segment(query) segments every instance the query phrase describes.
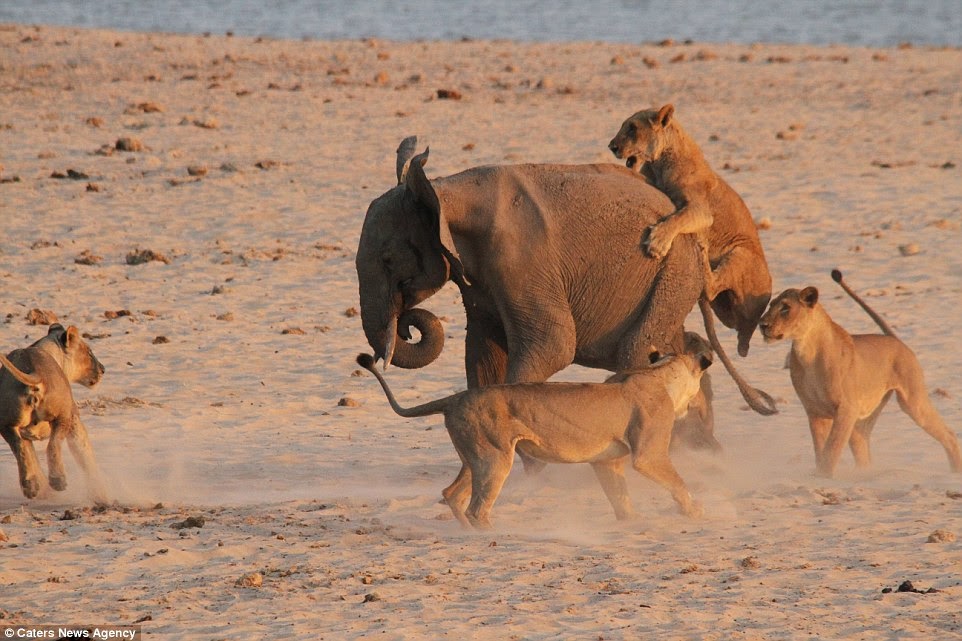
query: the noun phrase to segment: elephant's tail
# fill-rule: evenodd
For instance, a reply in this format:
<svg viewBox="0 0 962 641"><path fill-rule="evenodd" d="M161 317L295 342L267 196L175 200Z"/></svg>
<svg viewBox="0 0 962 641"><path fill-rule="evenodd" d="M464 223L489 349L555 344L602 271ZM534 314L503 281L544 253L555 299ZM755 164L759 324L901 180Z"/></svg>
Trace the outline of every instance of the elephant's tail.
<svg viewBox="0 0 962 641"><path fill-rule="evenodd" d="M846 293L858 304L859 304L887 336L897 337L889 324L874 310L853 290L843 281L842 273L837 269L833 269L831 273L832 279L841 286Z"/></svg>
<svg viewBox="0 0 962 641"><path fill-rule="evenodd" d="M360 353L357 358L358 364L372 373L381 385L389 403L394 411L399 415L407 418L420 417L444 413L448 406L452 397L446 397L420 405L409 408L400 406L382 375L375 366L375 358L367 353Z"/></svg>
<svg viewBox="0 0 962 641"><path fill-rule="evenodd" d="M779 413L774 400L768 393L751 386L741 376L721 346L714 328L713 313L709 302L703 294L699 299L699 306L704 320L706 333L712 347L722 361L723 365L736 384L743 397L751 408L758 413L764 415L773 415Z"/></svg>

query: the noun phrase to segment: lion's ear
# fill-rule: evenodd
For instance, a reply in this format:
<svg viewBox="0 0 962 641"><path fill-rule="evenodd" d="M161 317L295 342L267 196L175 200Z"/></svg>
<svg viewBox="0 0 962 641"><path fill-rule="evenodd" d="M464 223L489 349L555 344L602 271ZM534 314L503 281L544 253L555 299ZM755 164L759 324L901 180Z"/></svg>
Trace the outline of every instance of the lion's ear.
<svg viewBox="0 0 962 641"><path fill-rule="evenodd" d="M819 293L816 287L810 286L805 288L800 292L799 297L803 304L809 307L813 307L818 301Z"/></svg>
<svg viewBox="0 0 962 641"><path fill-rule="evenodd" d="M662 127L666 127L671 121L674 111L673 104L669 103L660 108L657 115L656 122Z"/></svg>

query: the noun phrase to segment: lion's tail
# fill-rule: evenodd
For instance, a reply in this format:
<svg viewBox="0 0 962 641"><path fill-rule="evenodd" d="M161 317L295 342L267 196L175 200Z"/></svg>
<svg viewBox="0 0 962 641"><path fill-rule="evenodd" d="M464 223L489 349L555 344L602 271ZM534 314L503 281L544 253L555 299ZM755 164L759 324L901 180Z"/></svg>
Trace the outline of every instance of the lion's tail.
<svg viewBox="0 0 962 641"><path fill-rule="evenodd" d="M437 414L443 414L450 401L450 396L409 408L405 408L399 405L383 376L376 370L374 357L365 353L360 353L356 360L359 365L373 374L382 386L388 401L392 408L398 415L409 418L427 416Z"/></svg>
<svg viewBox="0 0 962 641"><path fill-rule="evenodd" d="M0 364L8 370L14 378L26 386L34 388L39 387L43 380L38 376L26 373L18 369L7 357L0 353Z"/></svg>
<svg viewBox="0 0 962 641"><path fill-rule="evenodd" d="M832 279L841 286L846 293L857 303L861 306L886 335L894 337L897 336L890 325L876 312L853 290L844 282L841 271L837 269L833 269L831 273Z"/></svg>

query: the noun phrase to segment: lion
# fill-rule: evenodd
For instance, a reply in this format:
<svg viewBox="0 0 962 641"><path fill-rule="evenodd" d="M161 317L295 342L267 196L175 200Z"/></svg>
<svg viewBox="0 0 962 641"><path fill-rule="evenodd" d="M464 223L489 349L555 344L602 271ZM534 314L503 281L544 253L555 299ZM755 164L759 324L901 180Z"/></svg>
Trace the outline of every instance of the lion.
<svg viewBox="0 0 962 641"><path fill-rule="evenodd" d="M700 517L701 505L694 500L668 456L674 418L685 413L693 396L698 392L702 373L712 362L707 354L693 355L686 353L659 359L656 353L651 367L616 373L603 383L515 383L474 388L411 408L400 407L369 353L359 355L356 362L377 377L394 412L407 418L443 413L447 430L463 466L453 483L442 492L446 503L462 525L488 529L490 512L511 469L516 449L537 461L561 463L590 463L619 521L633 515L623 470L627 458L636 470L668 490L684 515Z"/></svg>
<svg viewBox="0 0 962 641"><path fill-rule="evenodd" d="M673 116L674 108L670 103L659 108L640 111L626 119L608 147L617 158L625 160L628 168L638 172L650 183L668 196L677 210L649 228L645 250L655 258L665 257L678 234L696 234L707 257L705 294L722 323L738 332L738 354L746 357L753 332L771 297L772 281L755 224L750 212L742 199L709 165L699 147Z"/></svg>
<svg viewBox="0 0 962 641"><path fill-rule="evenodd" d="M787 362L793 385L808 417L815 452L817 475L832 477L845 445L849 445L858 468L867 468L870 464L869 438L880 413L892 394L896 395L900 408L926 432L943 446L953 472L962 472L962 455L957 437L946 425L929 400L921 366L915 354L905 345L864 301L848 288L837 269L831 275L877 322L885 334L851 335L832 320L819 302L819 291L814 287L785 290L774 299L758 325L767 343L792 338L792 345Z"/></svg>
<svg viewBox="0 0 962 641"><path fill-rule="evenodd" d="M9 445L17 462L21 489L26 498L35 498L47 489L48 482L39 465L33 444L34 440L50 439L46 449L49 472L49 486L58 491L66 490L67 481L60 447L65 440L87 477L91 493L97 502L106 504L107 498L85 427L82 421L70 387L73 381L92 388L100 381L105 369L83 339L77 327L52 324L45 337L26 347L0 357L0 434Z"/></svg>

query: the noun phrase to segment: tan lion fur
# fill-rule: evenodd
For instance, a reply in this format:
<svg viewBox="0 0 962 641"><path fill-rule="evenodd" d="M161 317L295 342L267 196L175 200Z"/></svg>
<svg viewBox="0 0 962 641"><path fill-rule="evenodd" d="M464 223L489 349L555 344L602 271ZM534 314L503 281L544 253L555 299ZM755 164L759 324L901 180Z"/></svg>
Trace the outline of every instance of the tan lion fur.
<svg viewBox="0 0 962 641"><path fill-rule="evenodd" d="M870 465L869 437L879 415L889 398L894 393L902 410L944 447L953 471L962 473L962 456L958 440L946 425L929 400L921 367L914 353L894 335L851 335L833 320L818 301L818 290L812 286L801 289L787 289L774 299L759 325L766 342L793 339L788 361L792 383L807 414L815 452L817 474L828 477L832 476L846 444L850 447L857 466L862 469Z"/></svg>
<svg viewBox="0 0 962 641"><path fill-rule="evenodd" d="M702 372L711 362L706 355L696 357L686 354L664 359L651 367L612 375L605 383L521 383L474 388L408 409L399 406L371 356L361 353L357 362L377 377L393 409L401 416L410 417L444 414L447 431L463 464L455 481L442 493L454 516L465 526L490 527L489 514L511 469L516 449L539 461L559 463L590 463L619 520L633 515L623 470L627 457L637 471L669 490L682 513L697 517L701 510L667 456L675 417L685 412L692 397L697 393Z"/></svg>
<svg viewBox="0 0 962 641"><path fill-rule="evenodd" d="M26 348L17 349L4 356L0 354L0 431L12 450L17 462L21 488L26 498L34 498L47 489L47 482L39 465L32 441L48 438L47 455L50 487L58 491L66 489L67 483L61 452L62 442L66 440L74 456L87 476L95 500L106 501L105 493L96 476L97 468L87 434L72 394L70 383L77 382L88 387L96 386L105 370L81 337L78 328L71 326L65 329L59 324L50 325L48 335Z"/></svg>
<svg viewBox="0 0 962 641"><path fill-rule="evenodd" d="M642 110L629 117L609 144L609 148L617 158L626 160L626 165L667 195L677 210L650 227L646 247L649 254L657 258L665 257L678 234L696 234L707 253L710 267L705 285L705 293L719 318L726 326L736 329L739 335L738 351L743 357L747 354L749 342L758 320L770 299L772 282L756 227L750 212L741 197L709 166L700 148L674 117L674 105L668 104L658 109ZM735 318L739 309L743 318Z"/></svg>

